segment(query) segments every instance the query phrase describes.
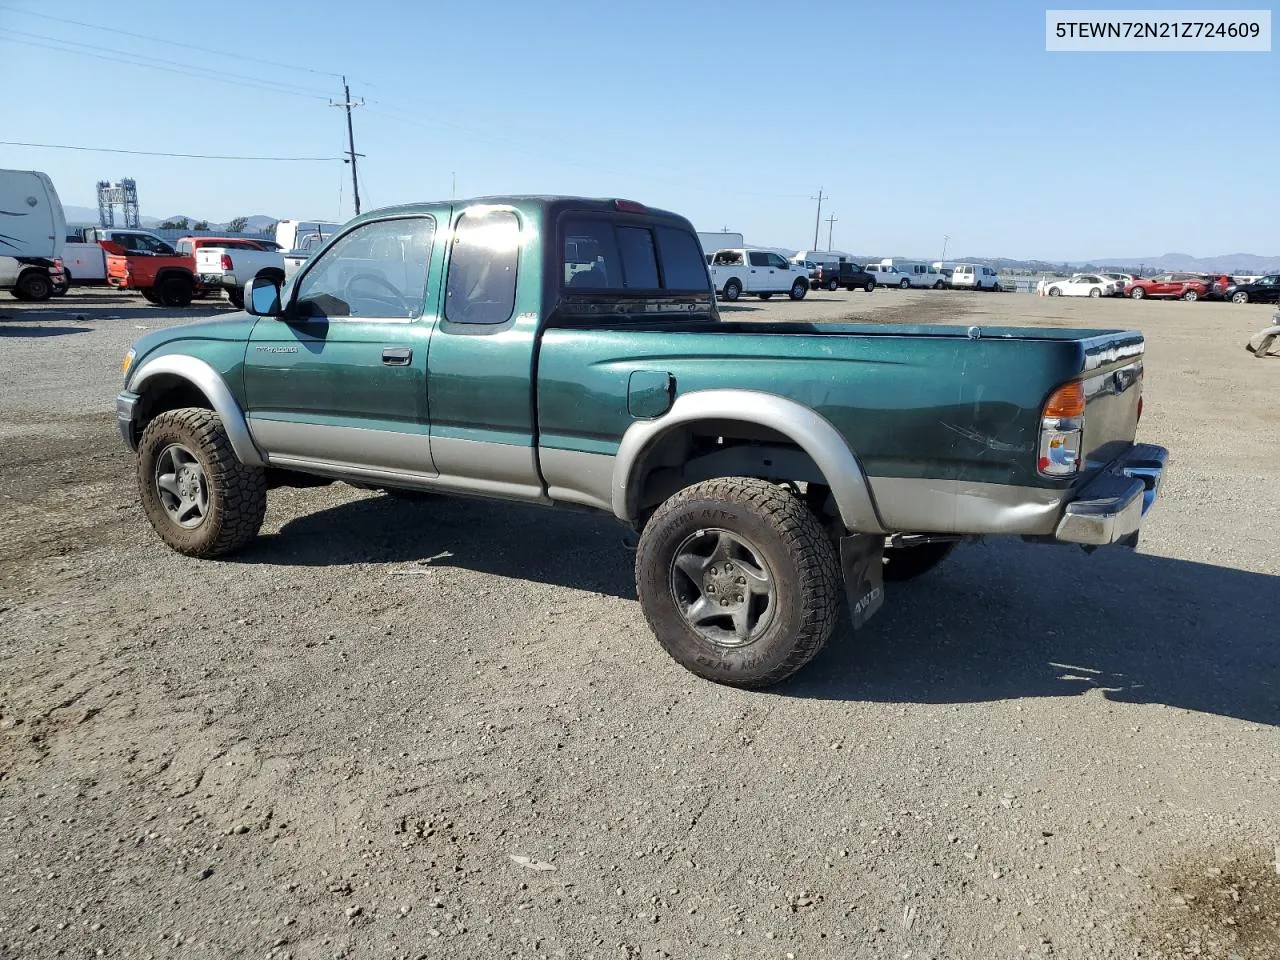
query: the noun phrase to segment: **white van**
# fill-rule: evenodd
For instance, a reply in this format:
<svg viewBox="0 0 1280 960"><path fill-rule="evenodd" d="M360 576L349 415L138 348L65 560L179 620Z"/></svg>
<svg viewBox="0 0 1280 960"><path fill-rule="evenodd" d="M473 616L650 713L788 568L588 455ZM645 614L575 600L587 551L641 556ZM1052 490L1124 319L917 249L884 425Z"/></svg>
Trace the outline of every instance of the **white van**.
<svg viewBox="0 0 1280 960"><path fill-rule="evenodd" d="M1000 291L1001 287L996 270L988 266L977 264L960 263L956 265L952 274L950 283L953 288Z"/></svg>
<svg viewBox="0 0 1280 960"><path fill-rule="evenodd" d="M53 294L56 284L63 284L61 258L66 228L63 209L51 179L46 174L36 171L0 170L0 290L8 290L21 300L43 300Z"/></svg>
<svg viewBox="0 0 1280 960"><path fill-rule="evenodd" d="M909 287L943 289L946 285L946 279L943 273L932 264L899 258L884 258L878 263L882 272L873 273L876 277L878 283L905 288ZM871 264L864 268L871 272Z"/></svg>

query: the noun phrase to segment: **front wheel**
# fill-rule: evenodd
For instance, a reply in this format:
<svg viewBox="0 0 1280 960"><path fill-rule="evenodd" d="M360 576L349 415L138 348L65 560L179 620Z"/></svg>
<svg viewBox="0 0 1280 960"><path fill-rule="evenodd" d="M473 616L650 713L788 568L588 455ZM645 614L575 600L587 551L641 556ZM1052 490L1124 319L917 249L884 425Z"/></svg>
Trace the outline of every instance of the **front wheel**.
<svg viewBox="0 0 1280 960"><path fill-rule="evenodd" d="M908 279L905 278L900 281L899 285L901 289L909 289L910 283Z"/></svg>
<svg viewBox="0 0 1280 960"><path fill-rule="evenodd" d="M789 292L790 299L795 300L803 300L808 291L808 284L801 280L797 280L792 286Z"/></svg>
<svg viewBox="0 0 1280 960"><path fill-rule="evenodd" d="M875 288L876 284L874 280L869 280L863 287L865 293L871 293Z"/></svg>
<svg viewBox="0 0 1280 960"><path fill-rule="evenodd" d="M1056 297L1061 296L1061 292L1060 288L1055 287L1051 287L1048 291L1048 296L1052 297Z"/></svg>
<svg viewBox="0 0 1280 960"><path fill-rule="evenodd" d="M940 280L933 285L934 290L940 290L944 288L944 283Z"/></svg>
<svg viewBox="0 0 1280 960"><path fill-rule="evenodd" d="M137 476L143 510L159 537L176 552L203 558L220 556L242 547L256 536L265 516L267 487L264 469L246 466L236 457L219 416L209 409L181 408L160 414L144 430L138 449Z"/></svg>
<svg viewBox="0 0 1280 960"><path fill-rule="evenodd" d="M1249 297L1247 291L1237 291L1232 295L1231 300L1233 303L1242 304L1249 302Z"/></svg>
<svg viewBox="0 0 1280 960"><path fill-rule="evenodd" d="M760 688L773 685L792 675L816 655L829 638L835 623L840 593L840 569L831 543L814 514L789 491L760 479L737 477L704 481L680 491L660 506L641 533L636 562L636 583L642 610L659 643L682 666L701 677L732 686Z"/></svg>
<svg viewBox="0 0 1280 960"><path fill-rule="evenodd" d="M742 291L741 283L735 279L728 280L723 288L722 295L723 299L727 302L734 302L738 300Z"/></svg>
<svg viewBox="0 0 1280 960"><path fill-rule="evenodd" d="M1189 289L1183 293L1181 299L1188 302L1193 302L1199 300L1199 295L1197 291L1193 289Z"/></svg>

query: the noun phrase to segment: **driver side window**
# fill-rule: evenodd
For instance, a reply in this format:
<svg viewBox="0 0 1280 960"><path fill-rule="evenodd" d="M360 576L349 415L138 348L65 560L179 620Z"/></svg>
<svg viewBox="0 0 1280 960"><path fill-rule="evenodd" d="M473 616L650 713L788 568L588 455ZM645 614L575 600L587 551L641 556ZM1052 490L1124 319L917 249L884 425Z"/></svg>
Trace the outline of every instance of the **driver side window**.
<svg viewBox="0 0 1280 960"><path fill-rule="evenodd" d="M299 281L295 303L297 315L304 318L357 319L373 318L408 320L421 316L426 298L426 283L436 222L430 217L409 217L365 223L342 237L319 256Z"/></svg>

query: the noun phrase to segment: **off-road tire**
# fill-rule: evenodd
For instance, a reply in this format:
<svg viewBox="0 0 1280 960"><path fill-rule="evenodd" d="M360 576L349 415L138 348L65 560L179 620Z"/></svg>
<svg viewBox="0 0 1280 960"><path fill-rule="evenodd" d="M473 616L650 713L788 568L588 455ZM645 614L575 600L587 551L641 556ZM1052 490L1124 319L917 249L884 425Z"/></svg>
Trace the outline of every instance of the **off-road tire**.
<svg viewBox="0 0 1280 960"><path fill-rule="evenodd" d="M803 300L808 293L809 287L807 281L796 280L791 287L789 293L790 300L796 301Z"/></svg>
<svg viewBox="0 0 1280 960"><path fill-rule="evenodd" d="M731 279L725 283L722 293L722 298L727 302L736 302L741 295L742 291L741 283L737 280Z"/></svg>
<svg viewBox="0 0 1280 960"><path fill-rule="evenodd" d="M929 572L941 563L950 554L957 544L953 542L937 542L903 547L885 547L884 554L883 577L885 581L898 582L910 580Z"/></svg>
<svg viewBox="0 0 1280 960"><path fill-rule="evenodd" d="M781 682L803 667L823 648L835 625L841 594L840 568L832 544L814 514L793 494L779 486L754 478L732 477L701 482L676 493L659 507L642 530L636 560L636 587L644 615L658 641L671 657L691 672L718 683L745 688L764 688ZM743 646L729 647L710 641L690 625L680 611L673 585L672 569L678 548L691 536L708 527L721 529L745 538L769 566L773 581L772 615L760 636Z"/></svg>
<svg viewBox="0 0 1280 960"><path fill-rule="evenodd" d="M166 307L185 307L190 304L194 293L191 281L183 277L170 276L160 281L154 288L158 303Z"/></svg>
<svg viewBox="0 0 1280 960"><path fill-rule="evenodd" d="M22 301L33 302L48 300L53 294L53 284L48 274L36 269L21 275L13 290L14 296Z"/></svg>
<svg viewBox="0 0 1280 960"><path fill-rule="evenodd" d="M263 468L246 466L237 459L219 416L214 411L198 408L181 408L159 414L144 430L138 449L137 476L143 510L159 537L175 551L192 557L209 558L224 555L240 548L255 538L264 519L267 500L267 484ZM173 443L181 444L194 454L208 482L209 506L204 522L194 528L184 528L171 520L161 501L155 480L156 462L163 450Z"/></svg>

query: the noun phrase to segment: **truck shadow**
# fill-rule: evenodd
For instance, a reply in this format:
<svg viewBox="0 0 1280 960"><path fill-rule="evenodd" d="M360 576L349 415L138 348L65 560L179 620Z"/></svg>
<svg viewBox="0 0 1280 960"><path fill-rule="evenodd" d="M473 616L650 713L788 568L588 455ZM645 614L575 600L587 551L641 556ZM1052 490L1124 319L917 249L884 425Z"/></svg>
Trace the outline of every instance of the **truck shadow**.
<svg viewBox="0 0 1280 960"><path fill-rule="evenodd" d="M1114 549L1088 555L1074 548L994 541L961 547L941 567L911 583L887 585L886 605L860 633L851 632L846 618L825 651L777 693L798 698L928 703L957 703L1082 694L1096 690L1109 701L1140 704L1153 703L1273 725L1280 724L1280 646L1275 616L1280 604L1280 577Z"/></svg>
<svg viewBox="0 0 1280 960"><path fill-rule="evenodd" d="M1096 690L1112 702L1163 705L1274 725L1280 724L1280 643L1274 618L1280 606L1280 577L1114 549L1088 554L1070 547L992 541L960 547L940 568L912 583L888 585L886 605L862 631L853 634L844 615L827 649L792 680L764 694L794 698L905 703L959 703L1084 694ZM634 599L633 555L626 545L630 533L607 517L440 496L420 503L373 496L289 521L276 536L264 536L232 560L248 563L330 566L374 562L429 563Z"/></svg>
<svg viewBox="0 0 1280 960"><path fill-rule="evenodd" d="M92 332L90 327L46 326L31 326L25 325L15 326L6 321L4 317L0 315L0 337L30 337L34 338L66 335Z"/></svg>

